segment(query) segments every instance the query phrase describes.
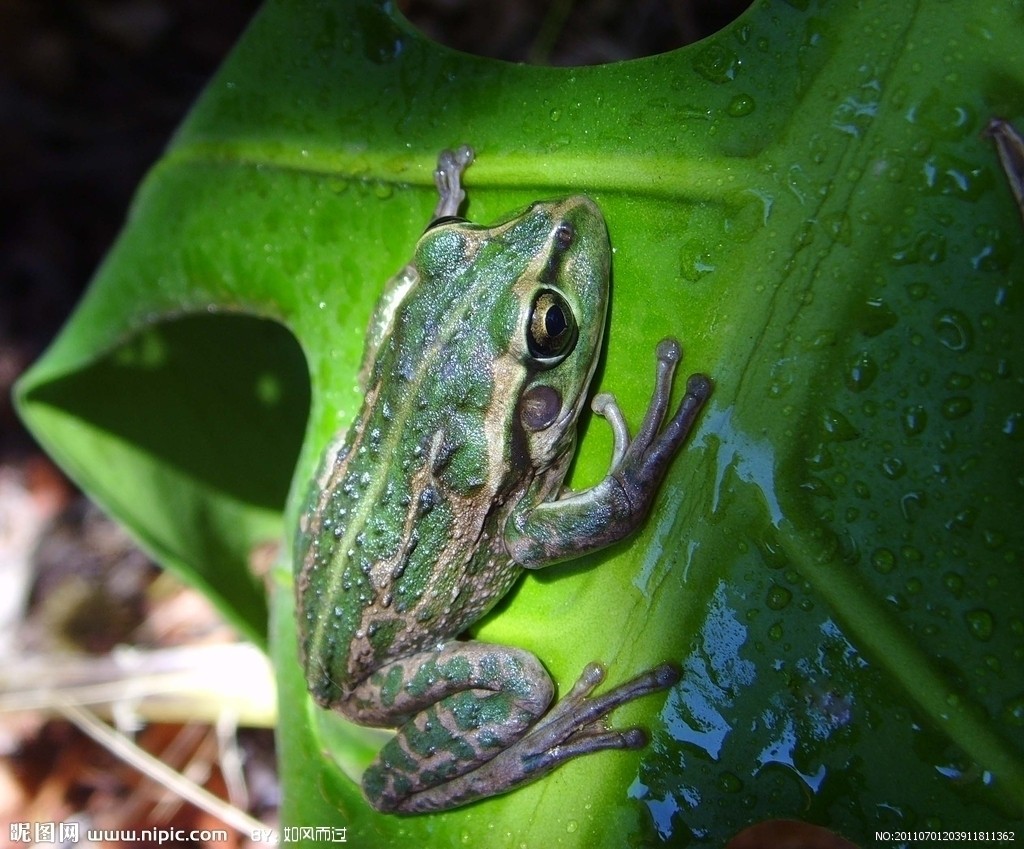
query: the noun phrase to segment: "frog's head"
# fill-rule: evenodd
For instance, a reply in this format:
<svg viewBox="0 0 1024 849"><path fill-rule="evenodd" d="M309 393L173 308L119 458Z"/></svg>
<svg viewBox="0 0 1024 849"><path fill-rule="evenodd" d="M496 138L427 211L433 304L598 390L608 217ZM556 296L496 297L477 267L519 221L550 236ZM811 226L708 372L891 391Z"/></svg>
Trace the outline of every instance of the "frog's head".
<svg viewBox="0 0 1024 849"><path fill-rule="evenodd" d="M408 372L429 361L437 371L428 384L445 399L438 409L463 412L465 418L456 429L465 434L479 424L483 443L497 449L491 456L515 476L529 468L542 471L552 467L573 447L575 428L600 351L608 304L610 248L604 217L588 197L575 196L563 200L537 203L489 227L454 218L437 218L419 241L413 263L419 282L400 306L394 323L398 349L409 359ZM428 348L442 353L439 358L427 356Z"/></svg>
<svg viewBox="0 0 1024 849"><path fill-rule="evenodd" d="M530 465L539 470L554 464L574 442L576 425L601 349L609 292L610 246L604 217L594 202L584 196L574 196L560 201L535 203L524 215L544 221L542 243L510 292L518 306L518 322L508 351L521 368L515 417L524 437Z"/></svg>

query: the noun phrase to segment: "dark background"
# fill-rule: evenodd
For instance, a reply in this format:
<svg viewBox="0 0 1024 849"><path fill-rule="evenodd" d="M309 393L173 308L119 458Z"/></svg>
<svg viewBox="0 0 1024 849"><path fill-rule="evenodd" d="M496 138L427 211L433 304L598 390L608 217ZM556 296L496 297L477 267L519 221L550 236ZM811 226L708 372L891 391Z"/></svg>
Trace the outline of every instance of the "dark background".
<svg viewBox="0 0 1024 849"><path fill-rule="evenodd" d="M120 0L0 0L0 464L19 462L33 447L14 417L9 401L10 385L56 334L123 222L132 193L205 82L237 38L259 3L254 0Z"/></svg>

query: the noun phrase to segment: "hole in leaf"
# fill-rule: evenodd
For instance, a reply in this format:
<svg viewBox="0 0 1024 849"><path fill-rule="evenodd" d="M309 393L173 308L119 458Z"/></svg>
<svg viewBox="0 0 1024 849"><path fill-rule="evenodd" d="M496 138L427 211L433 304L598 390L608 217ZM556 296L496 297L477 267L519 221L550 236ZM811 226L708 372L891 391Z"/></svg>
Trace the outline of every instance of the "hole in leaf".
<svg viewBox="0 0 1024 849"><path fill-rule="evenodd" d="M659 54L695 42L724 28L750 6L750 0L489 0L400 0L398 6L404 16L431 39L457 50L506 61L559 66L594 65Z"/></svg>
<svg viewBox="0 0 1024 849"><path fill-rule="evenodd" d="M88 425L88 429L109 434L131 455L145 454L182 475L251 505L276 510L284 505L304 431L310 403L309 380L305 360L296 340L284 327L272 321L239 315L197 315L155 325L134 337L91 366L36 388L31 399L60 409ZM120 458L93 458L93 463L120 463Z"/></svg>

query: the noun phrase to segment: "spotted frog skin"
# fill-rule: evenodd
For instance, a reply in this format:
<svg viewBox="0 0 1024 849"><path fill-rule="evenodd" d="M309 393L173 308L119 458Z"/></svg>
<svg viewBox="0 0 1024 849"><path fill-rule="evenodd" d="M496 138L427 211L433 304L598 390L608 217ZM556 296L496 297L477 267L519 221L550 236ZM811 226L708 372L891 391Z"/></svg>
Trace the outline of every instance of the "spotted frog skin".
<svg viewBox="0 0 1024 849"><path fill-rule="evenodd" d="M511 588L521 573L585 555L623 538L644 522L660 483L712 389L706 376L693 375L677 411L665 422L680 345L668 339L658 345L654 392L644 420L633 440L614 398L598 394L592 408L610 422L615 441L611 466L600 484L579 493L562 489L575 448L576 427L601 348L609 291L610 246L603 215L587 196L540 202L488 228L455 217L465 195L459 182L474 153L466 147L441 153L435 176L441 200L408 265L389 283L372 319L362 373L365 401L354 425L326 451L300 524L296 547L298 620L306 681L316 702L362 725L398 728L362 777L365 797L378 810L409 813L444 810L511 790L543 776L568 759L605 749L642 747L647 737L641 729L608 729L604 717L617 706L676 683L679 672L666 663L596 696L605 671L599 663L588 664L572 690L553 707L554 684L537 657L522 649L459 638Z"/></svg>

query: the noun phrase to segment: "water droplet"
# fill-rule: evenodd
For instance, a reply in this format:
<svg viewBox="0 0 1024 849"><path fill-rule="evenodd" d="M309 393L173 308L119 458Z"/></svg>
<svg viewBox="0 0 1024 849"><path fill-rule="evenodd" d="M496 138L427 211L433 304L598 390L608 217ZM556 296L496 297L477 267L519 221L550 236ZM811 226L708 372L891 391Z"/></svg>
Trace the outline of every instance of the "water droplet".
<svg viewBox="0 0 1024 849"><path fill-rule="evenodd" d="M972 506L964 508L952 516L945 524L946 529L952 531L968 531L972 529L978 517L978 512L977 508Z"/></svg>
<svg viewBox="0 0 1024 849"><path fill-rule="evenodd" d="M958 573L950 572L943 575L943 582L947 590L956 598L960 598L964 590L964 578Z"/></svg>
<svg viewBox="0 0 1024 849"><path fill-rule="evenodd" d="M924 407L919 405L908 407L903 411L901 422L904 432L909 438L920 434L925 430L927 423L927 413Z"/></svg>
<svg viewBox="0 0 1024 849"><path fill-rule="evenodd" d="M910 119L925 128L933 135L950 140L959 140L967 136L975 125L976 119L973 107L966 104L950 104L947 90L934 88L922 101L910 110Z"/></svg>
<svg viewBox="0 0 1024 849"><path fill-rule="evenodd" d="M886 597L886 599L898 612L903 612L909 609L909 605L906 598L901 594L893 594Z"/></svg>
<svg viewBox="0 0 1024 849"><path fill-rule="evenodd" d="M805 458L809 469L816 472L831 468L834 464L834 460L825 443L819 443L811 454Z"/></svg>
<svg viewBox="0 0 1024 849"><path fill-rule="evenodd" d="M970 388L973 383L973 378L969 375L953 372L947 378L945 384L945 388L950 391L965 391Z"/></svg>
<svg viewBox="0 0 1024 849"><path fill-rule="evenodd" d="M895 568L896 562L896 558L892 551L886 548L878 548L872 554L871 561L874 568L881 574L889 574Z"/></svg>
<svg viewBox="0 0 1024 849"><path fill-rule="evenodd" d="M812 161L816 164L820 164L826 161L831 148L825 137L820 134L813 134L808 141L808 151Z"/></svg>
<svg viewBox="0 0 1024 849"><path fill-rule="evenodd" d="M815 231L811 222L804 222L795 233L792 242L794 250L799 250L808 246L813 242ZM806 299L809 293L805 293L803 303L811 303Z"/></svg>
<svg viewBox="0 0 1024 849"><path fill-rule="evenodd" d="M1009 724L1020 727L1024 727L1024 694L1020 694L1007 700L1003 705L1002 716L1003 721Z"/></svg>
<svg viewBox="0 0 1024 849"><path fill-rule="evenodd" d="M914 281L908 285L907 290L909 297L913 300L918 301L924 299L929 293L929 287L926 282L918 281Z"/></svg>
<svg viewBox="0 0 1024 849"><path fill-rule="evenodd" d="M905 178L907 169L906 158L899 154L889 151L881 163L879 163L880 169L884 166L884 174L888 182L895 184L901 183Z"/></svg>
<svg viewBox="0 0 1024 849"><path fill-rule="evenodd" d="M987 641L991 639L994 631L994 620L991 612L983 608L977 608L969 611L964 616L969 632L971 636L981 641Z"/></svg>
<svg viewBox="0 0 1024 849"><path fill-rule="evenodd" d="M340 194L346 191L350 184L349 180L347 178L337 175L332 175L327 178L326 183L328 190L336 194Z"/></svg>
<svg viewBox="0 0 1024 849"><path fill-rule="evenodd" d="M843 414L833 408L826 408L822 414L822 425L826 438L830 441L839 442L852 440L858 437L858 431Z"/></svg>
<svg viewBox="0 0 1024 849"><path fill-rule="evenodd" d="M858 138L866 131L878 109L878 100L869 95L866 99L859 94L847 96L834 109L831 118L831 124L836 130Z"/></svg>
<svg viewBox="0 0 1024 849"><path fill-rule="evenodd" d="M738 94L732 98L727 108L728 114L733 117L744 117L750 114L755 110L756 104L755 100L750 96L746 94Z"/></svg>
<svg viewBox="0 0 1024 849"><path fill-rule="evenodd" d="M361 14L361 31L363 35L363 50L367 59L378 64L385 64L394 60L406 50L406 37L397 27L394 22L383 13L372 13Z"/></svg>
<svg viewBox="0 0 1024 849"><path fill-rule="evenodd" d="M792 592L787 588L774 583L769 590L766 601L766 605L773 610L782 610L789 604L792 598Z"/></svg>
<svg viewBox="0 0 1024 849"><path fill-rule="evenodd" d="M680 248L679 257L679 267L681 276L688 281L695 282L715 269L709 246L700 238L694 237L685 241Z"/></svg>
<svg viewBox="0 0 1024 849"><path fill-rule="evenodd" d="M1005 435L1015 441L1019 441L1024 435L1024 428L1021 423L1024 422L1024 414L1019 412L1015 412L1008 415L1003 424L1002 431Z"/></svg>
<svg viewBox="0 0 1024 849"><path fill-rule="evenodd" d="M906 465L901 459L894 457L885 457L881 463L881 469L887 478L894 480L901 478L906 474Z"/></svg>
<svg viewBox="0 0 1024 849"><path fill-rule="evenodd" d="M862 392L870 387L878 375L878 366L866 351L858 353L848 367L844 380L846 387L852 392Z"/></svg>
<svg viewBox="0 0 1024 849"><path fill-rule="evenodd" d="M991 171L947 154L934 154L927 159L922 167L926 194L945 195L975 202L992 184Z"/></svg>
<svg viewBox="0 0 1024 849"><path fill-rule="evenodd" d="M736 54L719 42L712 42L698 54L693 66L694 70L710 82L718 84L727 82L735 79L739 65L739 60Z"/></svg>
<svg viewBox="0 0 1024 849"><path fill-rule="evenodd" d="M719 786L722 791L728 793L736 793L741 791L744 785L741 779L736 775L729 771L723 771L719 777Z"/></svg>
<svg viewBox="0 0 1024 849"><path fill-rule="evenodd" d="M921 263L932 265L939 264L945 260L947 248L947 239L943 234L935 231L922 231L907 243L895 246L890 258L894 265L907 265Z"/></svg>
<svg viewBox="0 0 1024 849"><path fill-rule="evenodd" d="M801 485L801 490L812 497L825 498L835 500L835 494L825 481L815 477L808 477Z"/></svg>
<svg viewBox="0 0 1024 849"><path fill-rule="evenodd" d="M973 329L967 316L958 310L952 309L944 309L934 318L933 327L941 344L953 351L962 352L970 350L973 346Z"/></svg>
<svg viewBox="0 0 1024 849"><path fill-rule="evenodd" d="M945 419L952 420L959 419L969 414L973 407L970 397L964 396L954 396L943 400L939 410Z"/></svg>
<svg viewBox="0 0 1024 849"><path fill-rule="evenodd" d="M901 513L905 521L909 523L916 521L918 514L926 507L927 499L925 493L917 491L909 491L900 498L900 507Z"/></svg>
<svg viewBox="0 0 1024 849"><path fill-rule="evenodd" d="M974 269L980 271L1006 273L1014 257L1016 249L1016 241L999 228L983 225L979 225L975 232L975 236L982 242L982 246L975 255L971 257L971 264Z"/></svg>

